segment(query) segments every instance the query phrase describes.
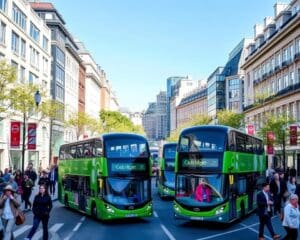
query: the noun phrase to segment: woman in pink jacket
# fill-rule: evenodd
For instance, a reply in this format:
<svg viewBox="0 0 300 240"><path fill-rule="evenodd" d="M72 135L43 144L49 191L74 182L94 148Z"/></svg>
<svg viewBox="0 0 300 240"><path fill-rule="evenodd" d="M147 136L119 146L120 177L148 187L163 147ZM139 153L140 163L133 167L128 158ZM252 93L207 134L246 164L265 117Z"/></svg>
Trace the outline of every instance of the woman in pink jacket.
<svg viewBox="0 0 300 240"><path fill-rule="evenodd" d="M199 185L196 187L195 196L196 200L202 202L211 202L211 199L212 191L206 180L207 179L202 178L200 181Z"/></svg>

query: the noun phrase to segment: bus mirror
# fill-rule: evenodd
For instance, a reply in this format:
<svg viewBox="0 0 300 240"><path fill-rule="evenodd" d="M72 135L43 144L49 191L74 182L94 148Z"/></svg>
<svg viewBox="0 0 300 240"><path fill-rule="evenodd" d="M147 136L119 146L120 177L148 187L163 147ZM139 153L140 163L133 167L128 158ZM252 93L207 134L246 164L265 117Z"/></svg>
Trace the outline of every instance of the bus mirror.
<svg viewBox="0 0 300 240"><path fill-rule="evenodd" d="M99 187L102 188L103 186L103 180L101 178L97 181L99 182Z"/></svg>
<svg viewBox="0 0 300 240"><path fill-rule="evenodd" d="M232 185L234 184L234 176L233 175L229 175L229 184Z"/></svg>

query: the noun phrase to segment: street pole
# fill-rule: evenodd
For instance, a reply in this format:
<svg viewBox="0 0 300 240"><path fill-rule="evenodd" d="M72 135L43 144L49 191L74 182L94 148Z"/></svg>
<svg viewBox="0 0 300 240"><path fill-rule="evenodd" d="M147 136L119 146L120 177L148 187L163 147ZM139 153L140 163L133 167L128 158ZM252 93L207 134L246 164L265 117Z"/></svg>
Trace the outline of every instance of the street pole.
<svg viewBox="0 0 300 240"><path fill-rule="evenodd" d="M285 151L285 146L286 148L285 139L285 129L283 129L283 140L282 144L283 148L282 150L283 154L283 164L284 174L286 171L286 166Z"/></svg>
<svg viewBox="0 0 300 240"><path fill-rule="evenodd" d="M51 116L50 120L50 124L49 129L50 127L49 143L49 166L50 166L52 158L52 129L53 121Z"/></svg>
<svg viewBox="0 0 300 240"><path fill-rule="evenodd" d="M25 136L26 132L26 114L24 111L23 116L23 126L22 141L22 174L24 174L24 170L25 158L25 138L26 134Z"/></svg>

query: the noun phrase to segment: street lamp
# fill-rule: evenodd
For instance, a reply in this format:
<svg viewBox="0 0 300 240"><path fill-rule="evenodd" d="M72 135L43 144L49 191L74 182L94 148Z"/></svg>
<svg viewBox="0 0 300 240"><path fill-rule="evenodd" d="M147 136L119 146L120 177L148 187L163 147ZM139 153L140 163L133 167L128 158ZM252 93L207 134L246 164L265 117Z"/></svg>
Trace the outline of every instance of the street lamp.
<svg viewBox="0 0 300 240"><path fill-rule="evenodd" d="M24 171L25 155L25 144L26 128L26 113L24 110L23 117L23 126L22 143L22 172L24 175ZM37 90L35 94L34 93L34 98L36 106L37 107L38 107L41 101L41 96L39 91Z"/></svg>

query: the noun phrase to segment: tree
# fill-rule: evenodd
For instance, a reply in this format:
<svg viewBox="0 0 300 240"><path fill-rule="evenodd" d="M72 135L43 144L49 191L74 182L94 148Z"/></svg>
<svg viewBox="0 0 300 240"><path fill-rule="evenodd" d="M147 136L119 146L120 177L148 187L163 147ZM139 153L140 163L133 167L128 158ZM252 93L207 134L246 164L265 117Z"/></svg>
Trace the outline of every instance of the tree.
<svg viewBox="0 0 300 240"><path fill-rule="evenodd" d="M235 128L237 128L237 129L243 126L243 123L244 115L240 113L236 113L232 111L228 110L221 110L217 112L217 114L218 124L227 126Z"/></svg>
<svg viewBox="0 0 300 240"><path fill-rule="evenodd" d="M114 111L101 110L100 115L100 120L102 124L104 133L105 132L127 132L142 133L141 128L135 126L129 118L121 114L120 112Z"/></svg>
<svg viewBox="0 0 300 240"><path fill-rule="evenodd" d="M286 114L281 114L278 116L270 115L266 116L266 120L264 126L259 129L258 134L263 140L265 145L267 142L267 133L268 131L272 131L274 133L275 137L275 144L278 145L282 146L286 136L287 136L287 129L289 125L295 122L291 117L286 116Z"/></svg>
<svg viewBox="0 0 300 240"><path fill-rule="evenodd" d="M172 142L177 142L180 134L183 129L188 127L202 125L206 125L210 123L212 119L211 118L211 117L207 115L196 114L192 116L189 121L185 123L180 125L178 128L171 132L170 136L167 139L167 141Z"/></svg>
<svg viewBox="0 0 300 240"><path fill-rule="evenodd" d="M70 118L65 122L66 126L75 128L76 132L76 138L79 139L79 138L83 133L85 128L87 128L91 126L96 123L97 125L97 121L93 119L87 114L84 112L78 112L71 114Z"/></svg>
<svg viewBox="0 0 300 240"><path fill-rule="evenodd" d="M0 61L0 113L3 112L5 112L10 106L10 101L9 101L11 94L11 89L12 85L16 82L16 69L10 65L5 61Z"/></svg>

